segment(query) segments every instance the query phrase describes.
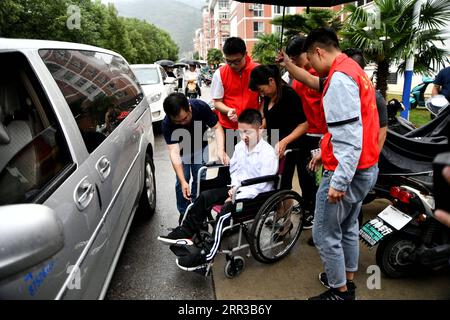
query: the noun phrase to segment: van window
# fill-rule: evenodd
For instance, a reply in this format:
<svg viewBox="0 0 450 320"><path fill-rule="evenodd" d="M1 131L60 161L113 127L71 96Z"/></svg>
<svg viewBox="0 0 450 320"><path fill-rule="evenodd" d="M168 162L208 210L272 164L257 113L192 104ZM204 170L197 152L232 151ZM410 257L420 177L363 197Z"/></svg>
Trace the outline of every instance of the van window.
<svg viewBox="0 0 450 320"><path fill-rule="evenodd" d="M143 93L127 63L122 58L112 55L92 51L64 50L39 50L40 55L62 92L75 118L86 146L89 153L93 152L105 139L127 116L143 99Z"/></svg>
<svg viewBox="0 0 450 320"><path fill-rule="evenodd" d="M55 188L58 184L55 180L61 180L61 175L74 165L67 144L59 125L41 86L25 58L21 53L0 53L0 56L0 113L0 205L20 203L41 202L45 200L44 192L50 188Z"/></svg>

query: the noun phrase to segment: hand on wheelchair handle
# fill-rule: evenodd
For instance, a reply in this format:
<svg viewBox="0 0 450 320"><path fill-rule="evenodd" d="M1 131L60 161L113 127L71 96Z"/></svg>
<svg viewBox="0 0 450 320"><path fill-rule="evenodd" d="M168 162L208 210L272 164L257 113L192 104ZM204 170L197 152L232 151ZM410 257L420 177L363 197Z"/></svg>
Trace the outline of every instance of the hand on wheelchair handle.
<svg viewBox="0 0 450 320"><path fill-rule="evenodd" d="M191 199L191 194L189 184L187 182L183 182L181 185L183 196L185 199L191 201L192 197Z"/></svg>

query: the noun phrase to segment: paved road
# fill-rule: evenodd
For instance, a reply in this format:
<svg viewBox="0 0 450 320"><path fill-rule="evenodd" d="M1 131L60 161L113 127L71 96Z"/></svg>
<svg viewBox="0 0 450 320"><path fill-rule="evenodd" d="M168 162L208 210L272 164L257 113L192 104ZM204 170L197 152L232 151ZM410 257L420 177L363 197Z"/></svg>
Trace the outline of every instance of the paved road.
<svg viewBox="0 0 450 320"><path fill-rule="evenodd" d="M226 279L223 272L224 262L223 256L217 257L213 267L213 277L205 278L195 274L179 270L174 262L174 256L168 248L155 240L159 234L167 232L166 228L175 226L178 218L175 206L174 186L175 178L161 133L155 133L156 150L155 158L157 189L157 209L153 218L147 222L136 220L133 224L107 295L106 299L216 299L305 299L324 290L316 276L322 269L320 259L315 248L306 245L306 240L311 236L311 230L304 231L300 240L290 255L278 263L271 265L258 263L251 257L246 260L247 267L241 275L234 279ZM445 270L409 279L389 279L381 275L381 289L370 290L367 283L371 274L367 273L368 267L375 264L375 250L369 250L361 244L360 271L356 279L359 299L450 299L449 272ZM376 215L389 203L385 201L377 201L365 207L365 218ZM203 88L203 99L207 100L209 96L208 89ZM294 178L294 188L298 191L298 187Z"/></svg>
<svg viewBox="0 0 450 320"><path fill-rule="evenodd" d="M167 233L167 228L177 226L178 214L176 209L175 190L174 191L175 177L160 130L155 130L155 153L154 158L156 171L157 203L155 215L148 221L135 220L132 225L107 294L106 299L160 299L167 300L174 299L199 300L214 299L215 295L211 277L206 278L194 273L181 271L175 264L174 254L169 250L168 246L163 245L156 239L158 235ZM203 87L203 97L206 101L209 97L209 88Z"/></svg>

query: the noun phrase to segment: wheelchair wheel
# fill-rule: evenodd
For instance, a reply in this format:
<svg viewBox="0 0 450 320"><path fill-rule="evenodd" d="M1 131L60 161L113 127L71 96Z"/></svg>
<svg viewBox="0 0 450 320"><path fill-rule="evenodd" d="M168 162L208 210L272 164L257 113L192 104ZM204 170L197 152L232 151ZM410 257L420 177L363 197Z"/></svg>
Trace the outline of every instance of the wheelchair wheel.
<svg viewBox="0 0 450 320"><path fill-rule="evenodd" d="M252 254L257 261L264 263L272 263L278 261L288 254L300 236L303 227L304 211L302 207L302 199L300 195L294 191L290 190L281 190L270 197L263 205L258 212L252 225L250 233L250 247Z"/></svg>
<svg viewBox="0 0 450 320"><path fill-rule="evenodd" d="M226 277L231 279L237 276L242 272L245 267L245 260L243 257L239 256L235 256L228 260L225 266L224 271Z"/></svg>

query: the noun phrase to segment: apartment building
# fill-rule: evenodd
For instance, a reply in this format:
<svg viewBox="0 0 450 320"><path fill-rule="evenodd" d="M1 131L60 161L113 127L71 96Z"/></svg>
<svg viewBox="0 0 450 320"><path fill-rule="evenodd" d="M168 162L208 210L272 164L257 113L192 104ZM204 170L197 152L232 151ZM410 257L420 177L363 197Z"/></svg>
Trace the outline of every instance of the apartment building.
<svg viewBox="0 0 450 320"><path fill-rule="evenodd" d="M270 23L273 19L282 15L284 7L271 5L242 3L237 1L221 0L207 0L207 4L203 9L203 16L202 31L197 32L195 41L196 45L195 50L199 53L201 57L206 58L208 50L212 48L222 49L223 44L226 39L231 36L236 36L244 39L247 45L248 52L251 52L254 45L258 40L258 35L281 32L281 26L275 26ZM307 9L304 7L286 7L285 14L298 14L302 13ZM355 5L363 5L373 0L361 0L355 1ZM331 8L336 11L340 11L344 7L340 5Z"/></svg>

